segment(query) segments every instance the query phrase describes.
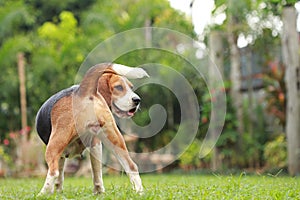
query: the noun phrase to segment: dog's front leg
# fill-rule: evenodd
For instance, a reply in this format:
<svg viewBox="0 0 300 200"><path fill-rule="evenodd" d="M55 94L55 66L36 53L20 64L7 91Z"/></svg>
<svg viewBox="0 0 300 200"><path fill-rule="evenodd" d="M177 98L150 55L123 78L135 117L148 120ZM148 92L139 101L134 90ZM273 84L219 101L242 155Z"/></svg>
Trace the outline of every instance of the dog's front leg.
<svg viewBox="0 0 300 200"><path fill-rule="evenodd" d="M97 131L93 130L91 131L99 135L100 138L104 145L113 152L120 163L129 177L134 189L138 192L141 193L143 190L141 179L139 175L138 168L137 166L130 157L123 137L118 128L115 121L113 116L106 104L104 99L100 94L95 98L94 107L94 111L96 115L99 124L99 128Z"/></svg>
<svg viewBox="0 0 300 200"><path fill-rule="evenodd" d="M101 131L100 136L101 140L114 154L124 169L126 173L129 177L131 183L132 183L133 187L136 192L141 193L143 192L143 188L141 179L139 175L138 168L137 166L130 157L123 137L115 125L112 127L104 127L105 132Z"/></svg>
<svg viewBox="0 0 300 200"><path fill-rule="evenodd" d="M100 140L96 137L94 137L93 140L92 146L90 150L90 156L92 171L94 187L94 191L93 189L94 194L100 194L105 192L102 175L102 161L101 163L102 157L102 144Z"/></svg>
<svg viewBox="0 0 300 200"><path fill-rule="evenodd" d="M126 150L120 149L119 147L115 147L117 148L114 148L114 153L117 158L124 169L129 178L134 190L139 193L141 193L143 192L143 188L141 179L139 175L138 167L137 166L130 157L128 152L126 148Z"/></svg>
<svg viewBox="0 0 300 200"><path fill-rule="evenodd" d="M64 174L64 173L65 157L61 157L59 161L59 175L57 179L55 184L56 190L57 191L59 192L63 190Z"/></svg>

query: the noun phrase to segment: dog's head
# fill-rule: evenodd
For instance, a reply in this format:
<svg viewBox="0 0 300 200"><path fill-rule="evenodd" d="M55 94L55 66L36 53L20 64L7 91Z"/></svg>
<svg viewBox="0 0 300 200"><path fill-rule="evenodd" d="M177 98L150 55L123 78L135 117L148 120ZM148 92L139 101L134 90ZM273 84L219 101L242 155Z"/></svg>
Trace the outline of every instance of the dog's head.
<svg viewBox="0 0 300 200"><path fill-rule="evenodd" d="M125 77L117 74L111 73L105 73L99 78L97 90L104 98L114 114L115 114L119 117L125 118L128 117L132 117L139 107L141 99L140 98L137 94L133 92L133 86L131 82Z"/></svg>
<svg viewBox="0 0 300 200"><path fill-rule="evenodd" d="M132 68L127 66L116 64L104 64L100 65L96 65L93 69L91 69L87 72L86 77L92 84L88 87L83 84L80 86L83 90L84 86L88 91L92 86L92 93L100 95L103 97L113 113L119 117L123 118L127 118L132 117L139 107L141 99L133 90L133 86L131 82L126 78L134 79L146 77L150 76L141 68ZM93 78L98 73L99 77ZM97 80L91 81L95 78ZM96 83L92 83L96 81Z"/></svg>

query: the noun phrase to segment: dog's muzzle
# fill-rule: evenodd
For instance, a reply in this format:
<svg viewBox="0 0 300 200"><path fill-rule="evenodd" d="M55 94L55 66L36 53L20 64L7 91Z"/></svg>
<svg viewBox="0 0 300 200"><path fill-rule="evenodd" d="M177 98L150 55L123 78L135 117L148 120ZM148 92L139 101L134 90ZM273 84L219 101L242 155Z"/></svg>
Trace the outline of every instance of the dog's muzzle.
<svg viewBox="0 0 300 200"><path fill-rule="evenodd" d="M112 112L118 116L118 117L123 118L129 118L133 116L134 116L135 112L138 110L140 103L140 98L134 98L132 99L133 105L131 109L130 107L130 109L126 111L121 109L113 102L112 105Z"/></svg>
<svg viewBox="0 0 300 200"><path fill-rule="evenodd" d="M138 97L133 97L132 100L135 106L139 106L139 105L141 101L142 100Z"/></svg>

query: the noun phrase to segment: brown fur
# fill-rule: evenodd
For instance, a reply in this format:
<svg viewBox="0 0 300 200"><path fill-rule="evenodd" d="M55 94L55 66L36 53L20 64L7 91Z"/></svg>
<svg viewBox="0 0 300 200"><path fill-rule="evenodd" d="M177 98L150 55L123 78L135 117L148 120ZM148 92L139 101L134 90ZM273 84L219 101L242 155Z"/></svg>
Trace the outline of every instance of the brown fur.
<svg viewBox="0 0 300 200"><path fill-rule="evenodd" d="M76 154L81 154L87 144L83 144L80 137L88 132L97 135L102 133L106 136L102 136L105 144L121 159L120 164L125 163L124 167L126 172L131 173L138 173L136 165L129 156L123 137L117 127L114 119L110 110L112 99L118 97L112 95L112 91L113 85L117 83L120 78L111 68L111 64L101 64L93 67L87 72L82 81L79 88L72 95L61 98L54 106L51 113L51 118L52 130L49 141L47 146L45 155L49 170L48 174L53 177L57 177L57 171L59 171L58 183L56 183L57 188L61 189L63 178L62 170L64 162L64 157ZM92 155L92 166L94 173L98 174L100 160L99 162L94 155ZM101 142L99 137L93 137L89 147L93 147ZM94 178L95 187L94 191L101 192L99 185L96 183L99 177ZM41 193L46 191L49 185L46 181ZM140 185L138 179L134 186Z"/></svg>
<svg viewBox="0 0 300 200"><path fill-rule="evenodd" d="M111 68L111 64L109 64L103 63L105 64L100 64L96 65L88 70L80 84L80 88L77 93L80 96L86 96L90 94L91 96L91 94L95 95L97 91L99 79L103 75L108 73L109 74L115 74L115 73Z"/></svg>
<svg viewBox="0 0 300 200"><path fill-rule="evenodd" d="M58 167L58 161L62 154L65 148L77 134L76 132L72 111L72 97L68 96L63 98L54 106L51 114L52 132L46 150L46 160L51 174L54 174Z"/></svg>

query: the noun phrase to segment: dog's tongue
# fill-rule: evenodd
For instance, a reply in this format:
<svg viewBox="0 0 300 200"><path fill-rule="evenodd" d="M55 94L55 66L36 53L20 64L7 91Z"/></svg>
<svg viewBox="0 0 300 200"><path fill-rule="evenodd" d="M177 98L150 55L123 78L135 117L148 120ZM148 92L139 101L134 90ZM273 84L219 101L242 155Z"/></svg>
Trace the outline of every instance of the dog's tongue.
<svg viewBox="0 0 300 200"><path fill-rule="evenodd" d="M133 116L134 114L134 112L131 112L129 111L127 112L128 116Z"/></svg>
<svg viewBox="0 0 300 200"><path fill-rule="evenodd" d="M130 110L126 113L130 116L133 116L135 112L135 108Z"/></svg>

